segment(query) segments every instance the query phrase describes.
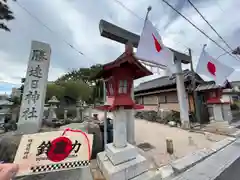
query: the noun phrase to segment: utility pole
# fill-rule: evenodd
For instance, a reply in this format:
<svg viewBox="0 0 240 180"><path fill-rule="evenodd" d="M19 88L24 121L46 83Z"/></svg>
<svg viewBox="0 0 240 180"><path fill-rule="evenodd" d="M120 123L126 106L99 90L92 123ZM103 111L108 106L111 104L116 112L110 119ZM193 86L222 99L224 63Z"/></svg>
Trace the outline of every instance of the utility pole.
<svg viewBox="0 0 240 180"><path fill-rule="evenodd" d="M192 90L193 94L194 108L197 121L198 122L202 121L200 119L200 115L199 108L197 100L197 93L195 89L196 89L196 73L194 72L193 65L191 50L190 48L188 49L189 51L190 61L191 59L190 64L192 73L193 73L192 79L191 83L192 81Z"/></svg>

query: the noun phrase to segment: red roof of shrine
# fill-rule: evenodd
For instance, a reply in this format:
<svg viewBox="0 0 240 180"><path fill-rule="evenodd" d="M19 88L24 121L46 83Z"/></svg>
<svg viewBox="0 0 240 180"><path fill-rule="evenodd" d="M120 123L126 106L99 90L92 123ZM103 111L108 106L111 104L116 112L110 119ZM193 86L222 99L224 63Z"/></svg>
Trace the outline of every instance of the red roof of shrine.
<svg viewBox="0 0 240 180"><path fill-rule="evenodd" d="M211 98L207 100L207 104L230 104L230 101L221 101L221 99L219 98Z"/></svg>
<svg viewBox="0 0 240 180"><path fill-rule="evenodd" d="M132 68L132 71L135 71L133 79L137 79L145 76L152 75L152 72L150 71L144 66L136 59L133 52L133 48L131 44L127 44L125 47L125 52L122 54L115 60L109 63L103 65L103 69L95 76L96 79L101 78L106 78L110 76L111 76L111 72L114 71L115 68L122 66L126 66Z"/></svg>

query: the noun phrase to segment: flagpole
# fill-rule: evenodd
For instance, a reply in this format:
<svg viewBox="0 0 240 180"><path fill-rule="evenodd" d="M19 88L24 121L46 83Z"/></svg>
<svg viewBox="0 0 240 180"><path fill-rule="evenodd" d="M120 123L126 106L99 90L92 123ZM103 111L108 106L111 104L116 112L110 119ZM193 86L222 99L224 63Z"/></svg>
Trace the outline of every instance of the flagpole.
<svg viewBox="0 0 240 180"><path fill-rule="evenodd" d="M197 96L196 85L196 73L194 72L193 65L191 50L189 47L188 51L189 49L190 62L191 70L193 74L192 79L192 90L193 94L194 106L195 113L197 121L198 122L200 123L200 115L199 108L197 100Z"/></svg>
<svg viewBox="0 0 240 180"><path fill-rule="evenodd" d="M133 144L134 146L135 142L135 123L134 110L129 110L129 112L127 114L127 120L128 118L127 125L127 139L128 143ZM147 21L149 13L151 10L152 9L150 5L147 9L147 12L144 22L143 30L144 29L146 21ZM134 85L131 90L131 94L133 101L134 99ZM137 56L136 58L138 59Z"/></svg>
<svg viewBox="0 0 240 180"><path fill-rule="evenodd" d="M137 59L144 62L150 63L154 65L156 65L156 67L161 69L164 70L166 69L166 66L161 64L156 63L149 60L144 59L140 58L138 58L138 57L134 55L136 59ZM147 12L144 20L144 24L143 28L144 30L145 24L148 19L149 14L152 9L152 8L150 5L147 9Z"/></svg>

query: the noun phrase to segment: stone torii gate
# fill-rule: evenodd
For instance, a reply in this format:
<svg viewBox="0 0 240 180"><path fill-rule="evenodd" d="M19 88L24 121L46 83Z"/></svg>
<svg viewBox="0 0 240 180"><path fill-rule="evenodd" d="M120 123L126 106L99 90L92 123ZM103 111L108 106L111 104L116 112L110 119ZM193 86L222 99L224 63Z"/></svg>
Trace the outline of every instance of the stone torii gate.
<svg viewBox="0 0 240 180"><path fill-rule="evenodd" d="M188 55L179 52L173 49L169 48L173 52L176 59L175 63L176 65L175 74L176 72L176 79L177 89L178 99L180 107L180 115L183 129L184 128L188 128L189 126L189 117L188 113L189 108L187 96L185 91L184 82L184 76L183 78L181 63L187 64L191 62L191 57ZM137 48L140 38L140 36L124 29L108 22L104 20L100 20L99 26L100 34L101 36L112 40L123 44L126 44L130 42L133 46L133 47ZM135 143L134 130L135 126L134 121L134 110L130 110L129 113L129 117L128 115L129 120L127 126L127 139L129 143L133 144ZM134 89L132 89L132 95L134 98Z"/></svg>

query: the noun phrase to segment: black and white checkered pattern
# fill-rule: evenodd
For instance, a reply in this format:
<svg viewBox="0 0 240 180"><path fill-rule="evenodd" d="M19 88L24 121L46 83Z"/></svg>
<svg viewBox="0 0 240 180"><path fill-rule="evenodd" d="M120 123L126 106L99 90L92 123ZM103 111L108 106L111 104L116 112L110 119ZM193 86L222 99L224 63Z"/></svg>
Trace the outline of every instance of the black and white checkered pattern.
<svg viewBox="0 0 240 180"><path fill-rule="evenodd" d="M55 171L63 170L68 169L73 169L78 168L85 167L89 165L90 161L76 161L72 162L60 163L44 165L35 166L31 167L31 172L34 173L48 172Z"/></svg>

